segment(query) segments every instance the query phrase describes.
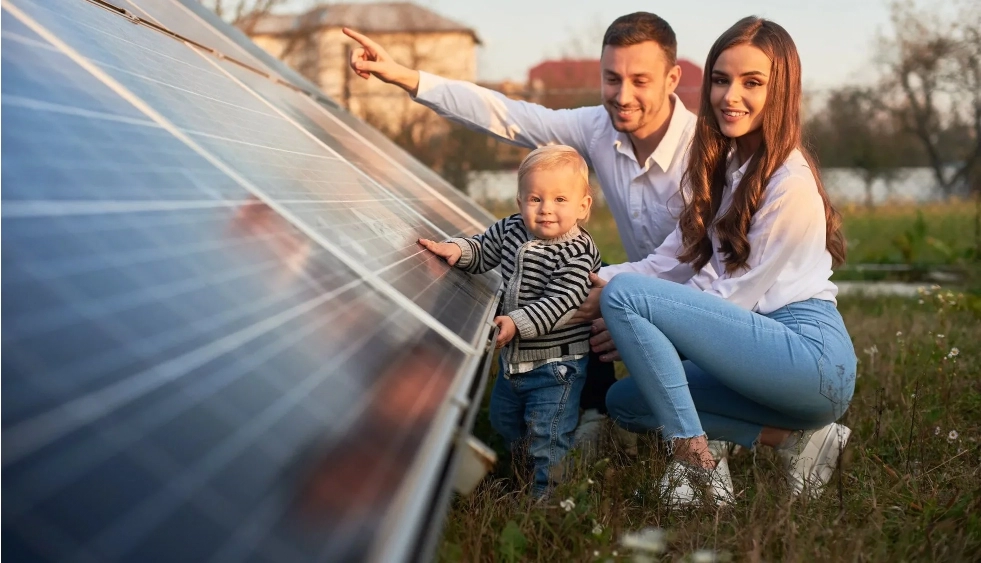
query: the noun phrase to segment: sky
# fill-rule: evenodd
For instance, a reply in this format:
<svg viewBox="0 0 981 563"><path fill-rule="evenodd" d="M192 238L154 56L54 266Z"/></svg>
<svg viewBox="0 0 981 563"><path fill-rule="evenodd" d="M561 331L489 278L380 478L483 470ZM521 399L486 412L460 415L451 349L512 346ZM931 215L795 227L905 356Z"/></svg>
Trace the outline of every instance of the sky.
<svg viewBox="0 0 981 563"><path fill-rule="evenodd" d="M890 31L889 9L886 0L751 0L747 1L689 0L666 2L631 0L412 0L418 4L474 29L483 43L478 53L478 80L497 81L506 79L524 81L529 68L544 60L567 54L597 57L604 29L618 16L637 11L653 11L670 23L678 38L678 55L702 66L710 46L718 36L739 19L748 15L764 16L784 26L794 39L801 57L805 90L825 90L846 84L871 82L874 74L873 57L877 35ZM309 1L291 0L292 6L310 5ZM368 0L344 0L359 3Z"/></svg>

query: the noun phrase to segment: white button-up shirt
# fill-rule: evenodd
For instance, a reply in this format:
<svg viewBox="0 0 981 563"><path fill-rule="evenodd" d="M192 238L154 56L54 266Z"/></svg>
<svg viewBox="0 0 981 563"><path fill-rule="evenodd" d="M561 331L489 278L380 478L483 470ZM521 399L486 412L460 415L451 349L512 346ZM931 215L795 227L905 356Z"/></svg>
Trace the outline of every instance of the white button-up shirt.
<svg viewBox="0 0 981 563"><path fill-rule="evenodd" d="M708 263L712 268L705 268L696 275L688 265L679 263L677 257L682 247L680 228L676 228L657 251L641 261L610 266L601 269L599 275L608 280L618 273L637 272L691 285L755 312L767 314L788 304L814 298L836 302L837 287L829 279L832 273L832 258L826 247L826 222L824 205L812 173L803 155L795 149L784 165L777 169L765 188L762 201L751 221L748 235L750 251L746 266L729 273L719 252L715 252ZM732 158L719 212L719 217L730 207L733 193L746 171L749 161L738 167ZM714 229L709 229L713 248L718 248L720 243Z"/></svg>
<svg viewBox="0 0 981 563"><path fill-rule="evenodd" d="M655 251L675 228L683 205L680 184L686 163L688 146L694 133L696 117L672 94L673 110L667 131L656 149L643 164L637 162L629 136L613 129L608 112L601 106L561 110L552 110L535 104L510 99L500 93L465 82L446 79L421 71L415 100L449 119L516 145L533 148L551 144L563 144L575 148L587 161L597 176L618 229L623 246L630 261L639 261Z"/></svg>

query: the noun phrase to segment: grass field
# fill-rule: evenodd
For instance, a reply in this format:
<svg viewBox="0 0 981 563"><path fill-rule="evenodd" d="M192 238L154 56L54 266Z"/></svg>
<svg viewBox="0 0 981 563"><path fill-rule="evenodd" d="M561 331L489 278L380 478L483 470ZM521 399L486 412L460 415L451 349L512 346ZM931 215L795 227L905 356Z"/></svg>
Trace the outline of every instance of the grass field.
<svg viewBox="0 0 981 563"><path fill-rule="evenodd" d="M531 502L523 485L504 462L473 496L454 500L438 555L441 561L803 561L981 561L981 315L976 296L957 288L926 287L914 298L843 298L838 302L860 359L855 397L841 421L854 430L839 471L826 493L814 501L790 500L772 451L742 452L730 460L737 497L736 506L721 510L668 511L655 488L667 458L656 440L643 437L638 457L626 456L611 435L606 458L591 465L580 461L576 474L544 505ZM915 227L916 209L895 207L875 210L846 210L846 229L858 239L851 251L887 256L891 247L886 237ZM971 225L974 216L954 206L922 209L928 233L971 258L973 231L963 232L963 225ZM598 208L589 226L610 263L623 259L609 214ZM497 449L501 445L487 424L486 405L474 431ZM647 529L647 550L627 547L623 536ZM924 258L944 263L936 254L923 253Z"/></svg>

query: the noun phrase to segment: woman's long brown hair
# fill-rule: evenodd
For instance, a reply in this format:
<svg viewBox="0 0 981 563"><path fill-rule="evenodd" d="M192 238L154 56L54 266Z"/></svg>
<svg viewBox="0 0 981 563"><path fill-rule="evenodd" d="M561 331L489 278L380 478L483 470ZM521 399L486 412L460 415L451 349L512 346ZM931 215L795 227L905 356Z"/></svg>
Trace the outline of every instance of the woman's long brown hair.
<svg viewBox="0 0 981 563"><path fill-rule="evenodd" d="M826 245L835 266L843 263L846 255L845 242L841 230L841 216L833 207L824 188L815 159L802 144L801 104L802 92L800 59L794 42L784 28L771 21L755 17L748 17L741 20L720 36L711 49L706 62L696 129L683 182L692 191L679 219L684 247L679 259L690 264L698 271L709 261L714 251L721 251L728 273L746 266L750 253L748 234L752 219L762 200L767 182L796 148L802 151L814 176L818 191L824 203L826 222ZM767 55L772 65L762 120L762 140L733 196L731 205L721 217L717 217L726 180L727 158L736 144L721 133L711 102L712 70L721 53L727 49L742 44L752 45ZM716 229L720 246L713 250L708 228Z"/></svg>

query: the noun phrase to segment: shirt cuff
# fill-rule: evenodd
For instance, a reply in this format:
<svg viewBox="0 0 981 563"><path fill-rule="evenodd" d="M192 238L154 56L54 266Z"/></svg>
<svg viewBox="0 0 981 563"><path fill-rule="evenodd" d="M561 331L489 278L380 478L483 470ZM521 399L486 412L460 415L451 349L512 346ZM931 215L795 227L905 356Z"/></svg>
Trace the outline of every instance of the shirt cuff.
<svg viewBox="0 0 981 563"><path fill-rule="evenodd" d="M455 244L461 249L461 257L454 266L458 268L466 268L470 265L474 258L471 246L467 241L461 238L453 238L445 241L445 242Z"/></svg>
<svg viewBox="0 0 981 563"><path fill-rule="evenodd" d="M507 314L514 322L519 334L523 338L533 338L537 336L537 331L530 318L524 310L518 309Z"/></svg>
<svg viewBox="0 0 981 563"><path fill-rule="evenodd" d="M419 82L416 91L416 95L411 99L418 100L427 100L426 94L430 92L443 83L447 82L447 79L424 71L419 71Z"/></svg>
<svg viewBox="0 0 981 563"><path fill-rule="evenodd" d="M617 267L620 265L611 265L609 266L601 267L597 274L600 278L607 282L611 280L616 274L620 273L621 268Z"/></svg>

